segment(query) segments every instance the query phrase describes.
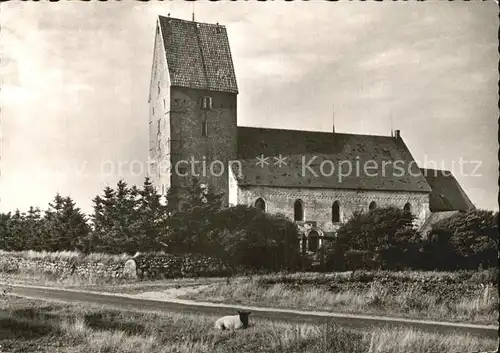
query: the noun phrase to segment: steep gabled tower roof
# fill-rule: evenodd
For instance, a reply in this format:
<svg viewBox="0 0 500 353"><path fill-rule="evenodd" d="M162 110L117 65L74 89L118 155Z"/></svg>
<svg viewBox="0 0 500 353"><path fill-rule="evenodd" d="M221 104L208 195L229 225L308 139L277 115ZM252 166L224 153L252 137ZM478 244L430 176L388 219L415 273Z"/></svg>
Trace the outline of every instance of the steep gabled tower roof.
<svg viewBox="0 0 500 353"><path fill-rule="evenodd" d="M237 83L227 33L224 25L201 23L167 17L159 16L159 26L164 45L171 84L173 86L233 93L238 93Z"/></svg>

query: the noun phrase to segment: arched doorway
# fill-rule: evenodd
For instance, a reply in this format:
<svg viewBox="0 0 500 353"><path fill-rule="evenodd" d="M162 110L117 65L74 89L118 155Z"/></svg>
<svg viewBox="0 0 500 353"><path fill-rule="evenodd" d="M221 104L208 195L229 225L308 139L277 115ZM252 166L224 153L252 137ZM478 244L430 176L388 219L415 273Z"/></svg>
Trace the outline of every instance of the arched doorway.
<svg viewBox="0 0 500 353"><path fill-rule="evenodd" d="M308 251L315 252L319 249L319 235L317 231L313 230L308 234Z"/></svg>
<svg viewBox="0 0 500 353"><path fill-rule="evenodd" d="M411 204L407 202L404 206L403 208L404 212L411 213Z"/></svg>
<svg viewBox="0 0 500 353"><path fill-rule="evenodd" d="M371 211L377 208L377 205L375 201L372 201L369 205L369 211Z"/></svg>
<svg viewBox="0 0 500 353"><path fill-rule="evenodd" d="M296 200L294 204L294 221L303 221L304 219L304 215L303 204L301 200Z"/></svg>
<svg viewBox="0 0 500 353"><path fill-rule="evenodd" d="M266 208L266 206L265 202L262 198L258 198L255 202L255 208L259 209L260 210L265 212Z"/></svg>

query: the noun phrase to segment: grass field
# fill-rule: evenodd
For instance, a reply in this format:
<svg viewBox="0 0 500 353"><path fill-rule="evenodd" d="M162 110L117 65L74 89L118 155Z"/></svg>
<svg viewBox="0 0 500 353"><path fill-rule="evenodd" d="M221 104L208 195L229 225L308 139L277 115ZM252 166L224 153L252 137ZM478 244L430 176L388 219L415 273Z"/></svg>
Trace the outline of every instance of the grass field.
<svg viewBox="0 0 500 353"><path fill-rule="evenodd" d="M173 297L222 303L298 309L306 309L359 314L367 314L483 324L498 325L498 294L493 283L498 280L498 272L490 271L429 272L415 271L390 272L386 271L363 271L336 273L305 273L240 276L229 278L184 278L141 282L125 281L121 279L74 275L58 278L52 274L42 273L35 263L32 267L24 268L10 272L2 271L2 281L8 280L12 283L21 283L85 289L89 290L129 294L140 294L146 292L148 297L161 299L167 290L169 297ZM86 256L73 252L48 253L27 251L15 254L25 259L61 260L74 259L81 261L98 261L112 263L121 263L128 255L91 254ZM5 261L4 267L9 267L9 262ZM198 288L195 290L184 290L187 288Z"/></svg>
<svg viewBox="0 0 500 353"><path fill-rule="evenodd" d="M251 278L236 278L230 281L221 281L204 287L199 291L193 292L183 297L189 299L251 305L322 310L337 312L371 314L457 322L465 322L487 324L498 324L498 293L494 285L471 285L467 287L466 283L449 283L445 281L427 284L416 281L391 279L386 281L376 280L369 282L328 280L328 275L316 274L295 274L284 277L274 276L262 276Z"/></svg>
<svg viewBox="0 0 500 353"><path fill-rule="evenodd" d="M482 340L472 336L450 335L443 335L404 329L398 330L377 329L369 332L359 332L346 330L333 324L321 325L291 324L259 320L251 317L251 325L248 329L234 332L226 331L217 331L212 327L216 316L198 315L164 314L111 310L96 306L87 306L53 303L9 297L0 302L0 352L31 352L136 353L176 352L181 353L216 352L224 353L235 352L285 352L374 353L475 352L496 349L496 342L488 339Z"/></svg>

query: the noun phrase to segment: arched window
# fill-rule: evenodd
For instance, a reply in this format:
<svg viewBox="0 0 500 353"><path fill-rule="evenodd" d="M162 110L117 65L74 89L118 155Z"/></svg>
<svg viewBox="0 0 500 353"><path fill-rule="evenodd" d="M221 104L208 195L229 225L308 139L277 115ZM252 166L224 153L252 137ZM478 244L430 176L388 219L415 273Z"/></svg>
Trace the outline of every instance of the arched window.
<svg viewBox="0 0 500 353"><path fill-rule="evenodd" d="M410 213L411 211L411 205L410 203L406 203L403 208L404 211Z"/></svg>
<svg viewBox="0 0 500 353"><path fill-rule="evenodd" d="M296 200L294 204L294 221L303 221L304 219L303 205L301 200Z"/></svg>
<svg viewBox="0 0 500 353"><path fill-rule="evenodd" d="M377 207L376 202L372 201L369 206L369 209L370 211L373 210Z"/></svg>
<svg viewBox="0 0 500 353"><path fill-rule="evenodd" d="M265 206L265 202L262 198L258 198L255 203L255 208L256 208L262 211L265 211L266 205Z"/></svg>
<svg viewBox="0 0 500 353"><path fill-rule="evenodd" d="M308 251L315 252L319 249L319 235L317 231L314 230L310 232L308 236Z"/></svg>
<svg viewBox="0 0 500 353"><path fill-rule="evenodd" d="M209 96L205 96L201 98L203 99L202 100L201 105L202 109L209 110L213 109L212 108L212 98Z"/></svg>
<svg viewBox="0 0 500 353"><path fill-rule="evenodd" d="M332 221L333 223L337 223L340 222L340 205L338 201L335 201L332 206Z"/></svg>

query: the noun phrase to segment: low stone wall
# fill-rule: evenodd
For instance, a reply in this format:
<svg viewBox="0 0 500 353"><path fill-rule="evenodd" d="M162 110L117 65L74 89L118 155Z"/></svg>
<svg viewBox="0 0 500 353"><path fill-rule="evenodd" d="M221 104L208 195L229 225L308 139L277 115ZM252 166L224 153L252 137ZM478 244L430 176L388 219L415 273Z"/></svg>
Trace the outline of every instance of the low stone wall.
<svg viewBox="0 0 500 353"><path fill-rule="evenodd" d="M124 262L106 263L101 262L85 261L77 259L50 259L36 258L32 259L14 255L5 257L0 261L0 272L9 273L19 273L35 275L43 275L52 278L62 280L67 278L73 275L85 278L94 277L103 279L112 278L120 278L122 275Z"/></svg>
<svg viewBox="0 0 500 353"><path fill-rule="evenodd" d="M138 278L143 279L156 279L167 278L190 277L198 277L223 276L229 274L230 270L229 266L222 261L218 259L204 256L196 255L148 254L141 254L130 260L135 262Z"/></svg>
<svg viewBox="0 0 500 353"><path fill-rule="evenodd" d="M44 277L52 280L63 281L71 277L76 277L91 282L98 280L114 280L159 279L164 278L224 276L231 271L228 266L218 259L196 255L176 255L160 253L137 254L133 256L124 256L111 261L93 260L83 255L69 258L45 257L25 257L19 254L2 252L0 259L0 274L9 275L23 274L32 277Z"/></svg>

